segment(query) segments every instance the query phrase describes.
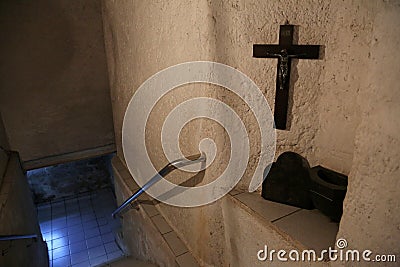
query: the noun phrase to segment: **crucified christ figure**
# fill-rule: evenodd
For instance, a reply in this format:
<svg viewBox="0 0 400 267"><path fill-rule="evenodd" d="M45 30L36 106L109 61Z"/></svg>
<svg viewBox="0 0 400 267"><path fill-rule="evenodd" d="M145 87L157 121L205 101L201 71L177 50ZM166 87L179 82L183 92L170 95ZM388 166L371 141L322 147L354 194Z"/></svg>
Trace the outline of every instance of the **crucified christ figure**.
<svg viewBox="0 0 400 267"><path fill-rule="evenodd" d="M289 55L286 49L282 49L279 54L269 53L267 53L267 56L271 56L278 57L279 59L278 77L280 86L279 86L281 90L283 90L285 83L286 85L288 75L289 67L289 59L291 58L295 58L301 55Z"/></svg>

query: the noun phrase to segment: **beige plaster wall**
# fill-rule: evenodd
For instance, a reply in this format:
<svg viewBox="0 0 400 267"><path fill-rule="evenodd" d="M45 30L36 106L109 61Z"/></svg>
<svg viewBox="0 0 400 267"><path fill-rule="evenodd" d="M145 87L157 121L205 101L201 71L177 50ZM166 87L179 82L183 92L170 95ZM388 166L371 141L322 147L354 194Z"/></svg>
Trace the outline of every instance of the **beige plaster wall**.
<svg viewBox="0 0 400 267"><path fill-rule="evenodd" d="M128 103L136 89L149 77L159 71L172 65L192 60L212 59L212 53L215 49L215 38L209 35L212 25L210 6L204 1L170 1L166 2L124 1L119 2L103 1L103 20L112 102L118 151L122 152L121 141L121 130L123 118ZM178 101L191 96L197 92L192 90L183 94L174 94L167 100ZM174 107L166 101L166 105L159 105L163 108L169 109ZM157 110L157 115L165 115L160 113L164 111ZM171 17L177 19L180 23L175 22ZM200 91L205 91L201 86ZM156 120L153 124L159 124ZM150 124L150 127L157 127Z"/></svg>
<svg viewBox="0 0 400 267"><path fill-rule="evenodd" d="M400 157L400 93L398 89L400 70L400 56L397 52L400 42L400 32L398 26L400 22L400 6L398 2L385 4L376 13L373 20L373 28L365 74L363 78L362 85L356 100L360 107L361 122L358 126L354 142L355 147L353 164L350 174L350 182L346 199L344 205L344 213L338 236L347 238L352 248L369 249L377 253L396 254L398 263L400 255L400 213L399 209L400 191L400 171L399 167Z"/></svg>
<svg viewBox="0 0 400 267"><path fill-rule="evenodd" d="M292 89L290 131L277 131L277 155L288 150L297 152L308 158L312 166L320 164L349 175L349 191L345 203L345 211L339 235L344 236L355 246L367 244L382 252L397 252L399 242L398 191L398 164L400 157L398 151L399 133L396 118L399 104L398 93L395 88L399 76L398 58L394 48L399 45L397 23L399 18L398 2L394 1L272 1L175 1L163 2L127 1L103 1L103 13L106 48L110 79L118 156L123 158L121 143L121 130L124 112L133 93L146 79L161 69L181 62L197 60L213 60L233 66L248 75L260 87L272 108L274 103L276 68L276 60L252 58L252 43L278 43L279 24L284 24L286 20L298 26L298 44L319 44L325 46L321 60L306 60L294 61L292 72ZM161 211L204 265L228 266L229 260L227 251L225 225L219 202L204 207L189 209L162 206ZM149 121L147 142L150 155L158 168L166 163L160 145L159 130L166 115L176 104L188 98L200 95L215 97L232 106L239 114L245 123L252 139L252 149L248 169L239 186L247 188L253 170L257 162L257 152L259 145L257 124L237 98L225 90L204 86L198 86L171 93L155 110L153 121ZM217 146L223 147L228 138L219 128L207 123L189 125L186 130L191 138L197 140L207 133L216 137ZM205 171L205 181L212 179L211 175L223 169L227 159L227 152L223 150L223 154L212 171ZM196 142L185 141L188 151L196 151ZM182 174L174 176L175 181L183 181L188 177ZM376 226L379 230L371 234Z"/></svg>
<svg viewBox="0 0 400 267"><path fill-rule="evenodd" d="M3 36L0 45L0 107L10 143L11 149L19 151L23 161L33 160L107 145L114 142L112 118L103 35L100 1L95 0L85 1L42 0L34 2L26 1L0 1L0 30Z"/></svg>

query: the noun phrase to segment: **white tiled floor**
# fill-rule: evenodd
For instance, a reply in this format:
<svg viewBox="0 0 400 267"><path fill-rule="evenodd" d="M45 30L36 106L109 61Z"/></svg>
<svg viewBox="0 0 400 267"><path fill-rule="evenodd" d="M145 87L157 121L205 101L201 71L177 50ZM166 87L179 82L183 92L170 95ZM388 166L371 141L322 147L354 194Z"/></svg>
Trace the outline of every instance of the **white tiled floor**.
<svg viewBox="0 0 400 267"><path fill-rule="evenodd" d="M122 252L115 242L114 235L114 230L120 227L119 219L112 219L111 214L116 207L116 201L111 189L102 189L102 190L81 195L75 198L70 198L63 200L37 206L39 221L43 238L47 242L50 262L50 267L85 266L95 266L100 264L123 256Z"/></svg>

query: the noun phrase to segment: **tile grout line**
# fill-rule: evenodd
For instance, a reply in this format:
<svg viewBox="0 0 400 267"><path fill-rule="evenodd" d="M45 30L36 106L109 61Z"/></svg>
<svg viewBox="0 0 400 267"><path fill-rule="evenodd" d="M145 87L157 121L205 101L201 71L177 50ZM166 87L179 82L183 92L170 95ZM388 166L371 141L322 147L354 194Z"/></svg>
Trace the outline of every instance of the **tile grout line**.
<svg viewBox="0 0 400 267"><path fill-rule="evenodd" d="M163 234L160 232L162 236L163 236L169 233L174 232L174 230L170 230L170 231L163 233Z"/></svg>
<svg viewBox="0 0 400 267"><path fill-rule="evenodd" d="M188 251L186 251L180 254L175 256L175 258L179 257L187 253L191 253Z"/></svg>
<svg viewBox="0 0 400 267"><path fill-rule="evenodd" d="M122 251L118 248L109 253L108 253L105 245L109 243L104 241L103 237L104 233L100 232L100 224L99 219L104 217L105 221L105 225L112 225L113 223L105 217L105 213L108 213L108 208L104 209L95 208L95 205L94 205L96 194L91 194L90 198L80 202L85 204L89 199L89 206L88 210L92 211L94 214L94 219L86 222L92 221L96 224L95 228L99 230L99 234L97 235L100 239L97 247L101 247L103 252L105 253L90 260L87 244L87 240L91 238L85 238L80 242L84 242L88 259L87 260L89 264L100 264L102 263L95 260L101 260L98 258L102 258L106 262L115 258L121 256ZM50 211L50 225L51 243L53 240L53 233L59 229L53 230L54 224L53 218L55 210L55 203L50 203L49 207ZM78 206L77 212L79 215L80 222L78 225L84 226L84 222L82 222L82 217L85 209L82 207L86 205L79 205L80 198L76 196L76 202ZM64 199L63 204L64 211L60 212L63 218L67 221L67 203ZM57 258L69 257L69 265L72 265L72 257L70 256L74 254L68 248L68 255L62 256ZM76 225L67 226L68 224L66 221L66 226L61 229L69 229ZM68 242L66 246L70 247L69 238L68 230L66 235ZM50 267L54 263L54 259L49 259ZM116 197L112 194L110 200L113 199L114 202ZM112 234L112 231L109 232L108 234ZM107 194L111 192L107 190ZM118 227L117 223L114 227ZM58 201L57 204L61 204ZM53 246L51 251L53 251Z"/></svg>
<svg viewBox="0 0 400 267"><path fill-rule="evenodd" d="M271 223L274 223L282 219L292 215L295 213L300 212L298 211L304 210L300 208L296 210L280 217L276 219L272 220L271 219Z"/></svg>

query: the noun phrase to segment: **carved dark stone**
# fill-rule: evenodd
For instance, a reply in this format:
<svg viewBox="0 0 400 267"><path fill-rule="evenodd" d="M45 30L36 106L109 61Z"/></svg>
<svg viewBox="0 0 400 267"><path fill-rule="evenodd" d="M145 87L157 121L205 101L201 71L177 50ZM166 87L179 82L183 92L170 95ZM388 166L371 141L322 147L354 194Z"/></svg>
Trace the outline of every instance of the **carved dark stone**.
<svg viewBox="0 0 400 267"><path fill-rule="evenodd" d="M324 214L331 218L334 221L339 222L341 218L343 211L343 203L347 190L348 177L344 175L331 170L325 168L321 166L317 166L312 168L310 172L311 176L311 183L310 192L314 206L318 209Z"/></svg>
<svg viewBox="0 0 400 267"><path fill-rule="evenodd" d="M307 209L313 209L314 207L309 191L310 185L310 167L308 162L305 158L298 154L293 152L283 152L278 158L276 162L272 164L271 168L262 186L262 197L269 200Z"/></svg>
<svg viewBox="0 0 400 267"><path fill-rule="evenodd" d="M308 161L299 154L292 152L284 152L278 157L277 161L273 163L269 172L262 185L262 197L269 200L298 207L306 209L311 209L316 208L336 222L340 221L343 211L343 203L347 190L348 177L329 169L319 166L310 168Z"/></svg>

